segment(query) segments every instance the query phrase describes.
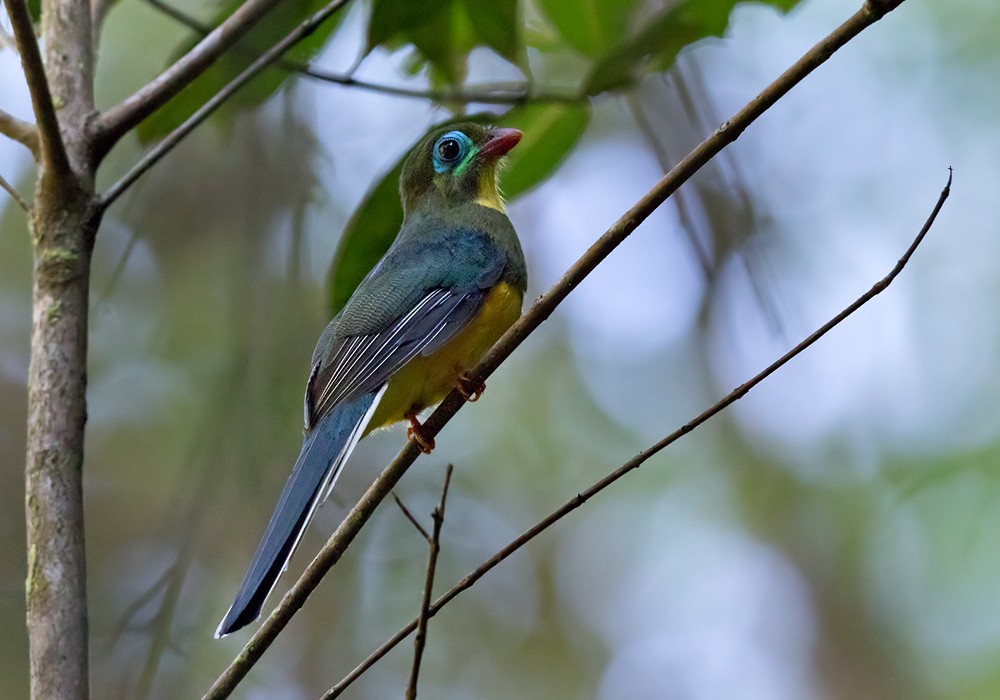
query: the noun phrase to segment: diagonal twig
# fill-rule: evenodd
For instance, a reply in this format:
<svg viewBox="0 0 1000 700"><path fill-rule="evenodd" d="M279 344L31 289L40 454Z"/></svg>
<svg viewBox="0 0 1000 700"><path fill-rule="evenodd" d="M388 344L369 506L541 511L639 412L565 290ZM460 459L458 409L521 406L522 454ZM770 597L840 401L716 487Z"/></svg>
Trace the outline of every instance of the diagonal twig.
<svg viewBox="0 0 1000 700"><path fill-rule="evenodd" d="M933 209L920 231L891 271L851 304L758 374L732 391L711 407L672 433L638 454L620 467L575 496L522 534L464 577L430 606L428 613L432 617L461 593L470 588L488 572L555 523L627 474L638 468L650 458L695 429L747 394L751 390L887 288L901 272L930 229L950 192L952 177L950 167L948 180ZM406 625L371 654L348 675L322 696L322 700L332 700L385 655L419 627L420 621L418 617Z"/></svg>
<svg viewBox="0 0 1000 700"><path fill-rule="evenodd" d="M38 131L33 123L19 119L3 110L0 110L0 133L25 146L31 153L36 162L41 158Z"/></svg>
<svg viewBox="0 0 1000 700"><path fill-rule="evenodd" d="M578 285L670 195L716 154L737 139L744 130L803 79L853 38L905 0L868 0L857 12L807 52L776 80L699 145L607 230L547 293L541 297L501 338L469 373L470 382L482 383L555 309L570 292ZM422 451L414 440L410 440L364 494L301 576L205 695L205 700L227 697L257 662L333 565L340 559L367 520ZM466 402L460 392L452 391L424 423L424 434L434 437Z"/></svg>
<svg viewBox="0 0 1000 700"><path fill-rule="evenodd" d="M423 526L419 522L394 491L392 495L397 505L408 520L418 531L426 541L430 542L431 536Z"/></svg>
<svg viewBox="0 0 1000 700"><path fill-rule="evenodd" d="M9 17L29 90L37 124L38 154L40 162L49 167L54 178L59 182L68 177L71 171L60 129L58 120L31 18L24 0L3 0ZM10 119L5 122L11 124Z"/></svg>
<svg viewBox="0 0 1000 700"><path fill-rule="evenodd" d="M267 67L273 63L292 46L313 32L327 19L350 0L333 0L313 14L239 74L199 109L155 146L121 178L109 188L99 200L99 206L104 209L112 203L143 174L171 150L189 133L199 125L240 88Z"/></svg>
<svg viewBox="0 0 1000 700"><path fill-rule="evenodd" d="M238 9L210 32L186 54L168 67L158 76L120 103L100 115L94 127L95 147L100 154L106 153L122 136L163 105L201 74L263 18L265 14L277 4L278 0L247 0Z"/></svg>
<svg viewBox="0 0 1000 700"><path fill-rule="evenodd" d="M448 464L439 504L432 513L433 525L432 535L428 540L428 558L420 611L417 621L414 654L410 677L406 693L406 700L416 700L417 694L417 684L423 652L426 645L427 628L430 615L430 610L437 559L440 549L440 534L444 523L446 501L453 470L453 464Z"/></svg>
<svg viewBox="0 0 1000 700"><path fill-rule="evenodd" d="M14 188L12 184L5 179L1 174L0 177L0 188L4 189L11 197L18 206L26 213L30 215L31 209L30 205L22 198L18 191Z"/></svg>

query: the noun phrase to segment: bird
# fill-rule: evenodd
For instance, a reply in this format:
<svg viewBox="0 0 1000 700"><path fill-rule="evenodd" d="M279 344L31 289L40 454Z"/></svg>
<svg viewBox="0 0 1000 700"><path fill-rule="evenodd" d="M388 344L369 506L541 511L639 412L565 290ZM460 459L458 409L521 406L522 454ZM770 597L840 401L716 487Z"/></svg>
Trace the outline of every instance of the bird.
<svg viewBox="0 0 1000 700"><path fill-rule="evenodd" d="M434 448L434 440L423 434L418 415L456 387L467 400L477 400L485 387L471 385L467 372L520 316L527 283L527 270L520 241L506 213L499 182L501 160L522 140L521 130L464 123L430 132L407 156L399 178L404 217L401 228L390 248L357 287L350 299L322 332L313 353L304 399L305 428L301 450L232 604L214 634L219 639L256 621L316 510L331 491L358 441L379 428L407 420L409 433L426 453Z"/></svg>

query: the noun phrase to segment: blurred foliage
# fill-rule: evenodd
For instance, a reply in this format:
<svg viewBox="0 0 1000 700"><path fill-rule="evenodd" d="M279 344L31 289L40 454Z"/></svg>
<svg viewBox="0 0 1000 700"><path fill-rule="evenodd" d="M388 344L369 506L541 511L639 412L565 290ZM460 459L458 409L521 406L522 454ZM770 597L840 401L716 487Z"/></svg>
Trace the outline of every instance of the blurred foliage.
<svg viewBox="0 0 1000 700"><path fill-rule="evenodd" d="M597 61L584 88L586 94L595 95L605 91L619 89L634 83L645 72L661 72L670 68L682 48L698 40L708 37L720 37L726 29L731 12L739 0L685 0L676 4L670 4L667 9L643 22L642 27L635 35L613 46ZM786 12L797 4L799 0L763 0Z"/></svg>
<svg viewBox="0 0 1000 700"><path fill-rule="evenodd" d="M236 49L227 52L201 75L165 105L139 125L137 132L143 142L153 141L164 137L183 122L266 51L279 41L307 17L327 4L328 0L283 0L267 13L245 36ZM249 84L245 85L222 106L214 122L225 125L231 123L233 116L241 110L258 106L274 94L289 79L290 71L272 66L256 76ZM339 12L283 55L287 60L308 62L324 45L335 31L343 15ZM215 27L243 4L243 0L227 0L209 21L208 26ZM197 34L181 44L167 60L165 68L185 54L203 38L201 34Z"/></svg>
<svg viewBox="0 0 1000 700"><path fill-rule="evenodd" d="M366 53L381 45L394 50L411 44L415 52L409 63L411 72L415 74L427 66L431 66L433 82L459 83L465 78L469 51L478 46L487 46L512 63L526 65L517 0L496 0L492 2L478 2L474 0L428 0L424 2L412 2L408 0L373 0L370 20L368 24Z"/></svg>

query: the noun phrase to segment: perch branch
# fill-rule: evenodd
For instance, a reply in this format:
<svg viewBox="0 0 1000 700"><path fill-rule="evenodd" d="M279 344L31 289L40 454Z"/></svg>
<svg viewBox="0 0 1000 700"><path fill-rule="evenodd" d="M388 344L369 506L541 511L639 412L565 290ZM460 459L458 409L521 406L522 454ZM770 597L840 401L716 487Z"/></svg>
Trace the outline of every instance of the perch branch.
<svg viewBox="0 0 1000 700"><path fill-rule="evenodd" d="M558 521L627 474L641 466L648 459L700 426L742 397L793 358L802 352L888 287L903 269L928 232L950 192L951 172L950 167L948 180L925 224L892 270L850 305L758 374L735 389L714 405L663 439L638 454L626 463L568 501L559 508L534 525L460 580L457 584L435 601L428 611L432 617L460 594L471 587L489 571ZM346 688L415 630L419 628L419 618L413 620L384 643L327 693L321 700L330 700L340 695Z"/></svg>
<svg viewBox="0 0 1000 700"><path fill-rule="evenodd" d="M718 152L737 139L744 130L784 95L844 45L903 1L878 2L870 1L809 51L755 98L720 127L659 181L649 192L606 231L548 292L540 298L500 339L469 374L469 382L481 383L546 319L572 290L672 193ZM364 494L301 576L251 638L244 648L208 691L205 700L227 697L263 654L333 565L338 561L374 511L422 451L415 440L410 440ZM452 391L424 423L424 434L434 437L466 402L458 391Z"/></svg>

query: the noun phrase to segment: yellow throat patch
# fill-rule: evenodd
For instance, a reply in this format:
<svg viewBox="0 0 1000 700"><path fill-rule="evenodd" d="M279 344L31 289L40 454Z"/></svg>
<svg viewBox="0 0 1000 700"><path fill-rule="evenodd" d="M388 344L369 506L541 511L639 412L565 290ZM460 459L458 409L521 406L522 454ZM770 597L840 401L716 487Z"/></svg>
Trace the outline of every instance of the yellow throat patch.
<svg viewBox="0 0 1000 700"><path fill-rule="evenodd" d="M497 167L484 169L480 176L479 187L479 191L476 203L502 213L506 212L505 211L503 198L498 186Z"/></svg>

